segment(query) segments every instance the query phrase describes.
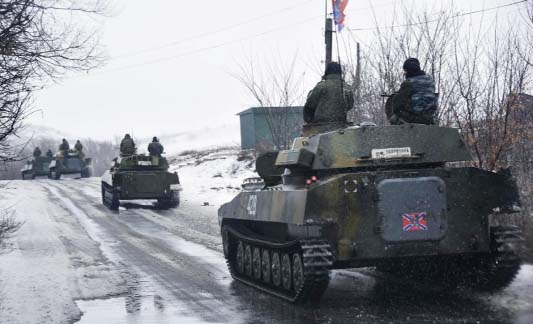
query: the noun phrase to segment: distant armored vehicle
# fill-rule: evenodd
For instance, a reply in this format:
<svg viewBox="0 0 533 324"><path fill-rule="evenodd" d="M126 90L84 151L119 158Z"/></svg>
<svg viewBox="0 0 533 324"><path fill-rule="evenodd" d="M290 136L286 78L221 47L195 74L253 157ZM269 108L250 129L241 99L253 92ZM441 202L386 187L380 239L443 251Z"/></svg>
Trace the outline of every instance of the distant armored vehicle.
<svg viewBox="0 0 533 324"><path fill-rule="evenodd" d="M342 128L295 139L292 150L268 153L257 158L257 171L261 178L246 179L242 191L232 201L221 206L218 212L225 255L232 278L293 302L319 299L329 282L329 270L374 266L387 271L411 271L436 278L441 277L456 285L492 290L506 287L518 272L521 262L516 252L522 240L519 228L512 226L496 226L491 221L490 214L517 212L520 204L516 183L509 172L490 172L477 168L464 166L471 156L458 131L452 128L415 124L377 127L372 124Z"/></svg>
<svg viewBox="0 0 533 324"><path fill-rule="evenodd" d="M157 156L148 156L141 154L134 154L132 155L124 156L114 159L111 169L106 171L102 177L101 186L102 198L103 204L113 210L117 210L120 204L120 200L133 200L137 199L148 200L152 199L157 200L157 205L162 208L178 207L179 203L179 192L181 188L177 172L172 173L168 171L169 166L166 158Z"/></svg>
<svg viewBox="0 0 533 324"><path fill-rule="evenodd" d="M59 180L62 175L80 174L81 178L87 178L92 176L92 162L90 158L86 158L79 152L75 150L70 150L66 151L60 151L56 156L51 162L49 166L49 170L48 174L50 179Z"/></svg>
<svg viewBox="0 0 533 324"><path fill-rule="evenodd" d="M32 160L27 162L21 171L22 177L23 180L27 180L34 179L40 176L48 176L49 172L49 166L52 160L52 158L45 156L38 156Z"/></svg>

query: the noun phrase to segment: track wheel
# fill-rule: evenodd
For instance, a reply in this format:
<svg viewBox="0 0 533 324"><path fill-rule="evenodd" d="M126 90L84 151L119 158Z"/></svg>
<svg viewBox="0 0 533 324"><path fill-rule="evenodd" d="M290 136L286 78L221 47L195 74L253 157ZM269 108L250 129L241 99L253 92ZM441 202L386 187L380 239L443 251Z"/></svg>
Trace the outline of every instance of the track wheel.
<svg viewBox="0 0 533 324"><path fill-rule="evenodd" d="M261 262L261 266L263 281L266 283L270 283L271 279L271 263L270 254L268 250L264 248L262 255Z"/></svg>
<svg viewBox="0 0 533 324"><path fill-rule="evenodd" d="M239 241L237 248L236 257L236 262L237 266L236 268L237 272L241 274L244 273L244 243L243 245L242 241Z"/></svg>
<svg viewBox="0 0 533 324"><path fill-rule="evenodd" d="M292 267L293 281L293 286L295 291L299 291L299 290L302 286L304 282L304 268L302 258L300 254L301 253L294 253L292 258L292 262L293 268Z"/></svg>
<svg viewBox="0 0 533 324"><path fill-rule="evenodd" d="M226 228L224 227L222 231L222 240L224 256L226 257L226 260L229 256L229 234Z"/></svg>
<svg viewBox="0 0 533 324"><path fill-rule="evenodd" d="M289 254L283 254L281 262L281 272L283 288L287 289L285 290L290 290L291 288L292 277L291 260Z"/></svg>
<svg viewBox="0 0 533 324"><path fill-rule="evenodd" d="M244 263L245 273L246 275L251 277L252 275L252 250L250 245L246 244L245 246L244 253Z"/></svg>
<svg viewBox="0 0 533 324"><path fill-rule="evenodd" d="M274 285L279 287L281 284L281 258L279 253L278 252L274 252L272 253L271 266L271 270L272 282Z"/></svg>
<svg viewBox="0 0 533 324"><path fill-rule="evenodd" d="M261 255L260 250L258 247L254 247L252 253L252 265L253 275L254 279L259 280L261 279Z"/></svg>

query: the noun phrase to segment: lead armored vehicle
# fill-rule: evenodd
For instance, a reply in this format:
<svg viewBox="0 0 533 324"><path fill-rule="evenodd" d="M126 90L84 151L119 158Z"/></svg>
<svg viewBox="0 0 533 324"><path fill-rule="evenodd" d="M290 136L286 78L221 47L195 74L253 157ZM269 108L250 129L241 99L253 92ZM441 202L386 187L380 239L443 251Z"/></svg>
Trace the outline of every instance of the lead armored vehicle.
<svg viewBox="0 0 533 324"><path fill-rule="evenodd" d="M92 162L91 158L85 158L82 153L75 150L70 150L66 151L61 151L57 153L55 158L50 162L49 168L48 175L50 179L59 180L62 175L68 175L79 174L83 178L87 178L92 176Z"/></svg>
<svg viewBox="0 0 533 324"><path fill-rule="evenodd" d="M120 200L157 200L157 205L162 208L170 208L179 206L179 192L181 189L179 178L177 173L168 172L169 166L165 157L149 156L142 154L132 154L134 155L118 157L114 159L110 170L106 171L102 177L101 185L102 199L103 204L112 210L117 210L120 204Z"/></svg>
<svg viewBox="0 0 533 324"><path fill-rule="evenodd" d="M49 166L51 162L52 158L44 156L33 157L35 159L28 161L22 169L21 172L22 179L25 180L35 179L36 177L43 176L48 176L49 172Z"/></svg>
<svg viewBox="0 0 533 324"><path fill-rule="evenodd" d="M458 131L450 128L417 124L378 127L371 125L346 127L334 131L318 132L296 139L291 150L267 153L257 159L256 168L260 178L246 179L242 191L232 201L221 206L218 212L225 256L233 278L264 291L294 302L320 298L328 284L330 269L374 267L388 271L411 271L437 278L441 276L458 285L488 290L502 289L512 281L520 266L517 250L522 240L519 228L512 226L496 226L491 220L493 214L517 212L520 205L516 183L507 170L498 173L465 166L472 158Z"/></svg>

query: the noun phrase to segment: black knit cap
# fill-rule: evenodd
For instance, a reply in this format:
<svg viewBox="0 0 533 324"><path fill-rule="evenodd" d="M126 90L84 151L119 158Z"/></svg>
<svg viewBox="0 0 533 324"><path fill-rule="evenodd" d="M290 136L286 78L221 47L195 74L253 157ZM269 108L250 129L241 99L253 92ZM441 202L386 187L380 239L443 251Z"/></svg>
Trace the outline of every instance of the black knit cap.
<svg viewBox="0 0 533 324"><path fill-rule="evenodd" d="M420 66L420 62L415 58L409 58L404 62L403 67L403 69L409 72L417 72L421 70Z"/></svg>
<svg viewBox="0 0 533 324"><path fill-rule="evenodd" d="M153 142L158 142L158 138L157 137L153 137L153 141L152 139Z"/></svg>
<svg viewBox="0 0 533 324"><path fill-rule="evenodd" d="M325 76L333 74L342 74L342 69L340 64L336 62L331 62L327 64L325 72Z"/></svg>

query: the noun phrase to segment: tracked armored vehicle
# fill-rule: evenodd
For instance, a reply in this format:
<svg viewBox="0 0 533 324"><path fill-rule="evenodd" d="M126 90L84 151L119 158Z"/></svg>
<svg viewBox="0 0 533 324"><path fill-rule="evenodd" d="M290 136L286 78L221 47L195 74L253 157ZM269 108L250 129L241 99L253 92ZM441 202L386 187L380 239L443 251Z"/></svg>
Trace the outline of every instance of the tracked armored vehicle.
<svg viewBox="0 0 533 324"><path fill-rule="evenodd" d="M49 166L52 160L52 158L44 156L38 156L32 160L27 162L21 171L21 176L23 180L27 180L34 179L37 177L42 176L46 177L49 173Z"/></svg>
<svg viewBox="0 0 533 324"><path fill-rule="evenodd" d="M407 270L443 278L461 285L488 290L501 289L511 282L519 269L520 260L516 252L522 240L519 228L512 226L495 226L491 220L493 214L517 212L520 205L516 183L508 171L497 173L465 166L472 158L457 129L417 124L378 127L371 125L346 127L333 131L321 132L295 139L291 150L268 153L259 157L256 164L260 178L246 179L242 191L232 201L221 206L218 212L225 255L232 278L295 303L320 298L329 283L329 270L375 266L382 270L398 272Z"/></svg>
<svg viewBox="0 0 533 324"><path fill-rule="evenodd" d="M92 176L92 162L91 158L86 158L79 152L75 150L70 150L66 151L61 151L57 153L55 158L51 162L49 166L48 175L50 179L59 180L62 175L68 175L79 174L83 178L87 178Z"/></svg>
<svg viewBox="0 0 533 324"><path fill-rule="evenodd" d="M172 173L168 171L169 166L165 157L149 156L141 154L132 154L134 155L119 157L114 159L110 170L106 171L102 177L101 188L103 204L112 210L117 210L120 204L120 200L157 200L157 206L163 208L170 208L179 206L179 192L181 189L179 178L176 172Z"/></svg>

